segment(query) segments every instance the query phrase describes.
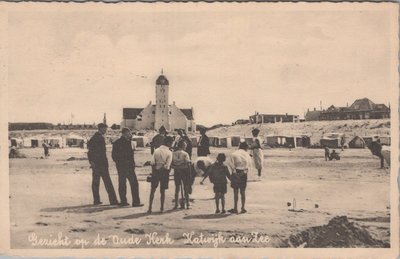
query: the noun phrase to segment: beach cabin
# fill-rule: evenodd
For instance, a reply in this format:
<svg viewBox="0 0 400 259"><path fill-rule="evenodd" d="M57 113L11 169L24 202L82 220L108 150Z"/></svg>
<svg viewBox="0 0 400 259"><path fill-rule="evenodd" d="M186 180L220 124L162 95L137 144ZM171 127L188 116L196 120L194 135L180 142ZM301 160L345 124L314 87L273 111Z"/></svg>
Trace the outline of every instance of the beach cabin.
<svg viewBox="0 0 400 259"><path fill-rule="evenodd" d="M52 136L44 138L44 142L46 142L50 147L51 148L62 148L64 147L63 138L60 136Z"/></svg>
<svg viewBox="0 0 400 259"><path fill-rule="evenodd" d="M9 146L11 147L15 146L13 147L18 147L18 148L23 146L23 139L19 138L11 138L10 141Z"/></svg>
<svg viewBox="0 0 400 259"><path fill-rule="evenodd" d="M137 144L134 146L139 147L145 147L146 145L146 141L145 137L141 136L133 136L132 138L132 142L133 141Z"/></svg>
<svg viewBox="0 0 400 259"><path fill-rule="evenodd" d="M79 147L83 148L84 146L85 140L82 136L75 134L70 134L66 136L65 139L64 144L65 142L65 146L70 147Z"/></svg>
<svg viewBox="0 0 400 259"><path fill-rule="evenodd" d="M371 136L366 136L362 137L366 145L367 146L368 146L375 140L379 138L380 142L382 145L386 145L390 146L391 144L391 137L389 136L382 136L375 135Z"/></svg>
<svg viewBox="0 0 400 259"><path fill-rule="evenodd" d="M367 146L363 138L359 136L355 136L348 144L349 148L363 148L367 147Z"/></svg>
<svg viewBox="0 0 400 259"><path fill-rule="evenodd" d="M295 143L294 147L310 147L311 145L311 140L309 135L297 135L295 136L294 137L294 143Z"/></svg>
<svg viewBox="0 0 400 259"><path fill-rule="evenodd" d="M239 136L231 136L231 143L232 147L236 147L239 146L241 139Z"/></svg>
<svg viewBox="0 0 400 259"><path fill-rule="evenodd" d="M42 136L31 136L23 139L23 146L26 147L34 148L41 147L44 142Z"/></svg>
<svg viewBox="0 0 400 259"><path fill-rule="evenodd" d="M230 148L232 147L231 138L229 137L223 137L221 138L220 139L220 143L219 143L221 147Z"/></svg>
<svg viewBox="0 0 400 259"><path fill-rule="evenodd" d="M210 146L217 147L219 147L219 138L217 137L209 137L209 142Z"/></svg>
<svg viewBox="0 0 400 259"><path fill-rule="evenodd" d="M247 137L243 140L248 144L246 145L251 146L253 143L253 138L251 137Z"/></svg>
<svg viewBox="0 0 400 259"><path fill-rule="evenodd" d="M326 146L330 148L341 148L343 144L344 146L345 140L345 135L342 133L325 133L320 140L321 147L322 146Z"/></svg>

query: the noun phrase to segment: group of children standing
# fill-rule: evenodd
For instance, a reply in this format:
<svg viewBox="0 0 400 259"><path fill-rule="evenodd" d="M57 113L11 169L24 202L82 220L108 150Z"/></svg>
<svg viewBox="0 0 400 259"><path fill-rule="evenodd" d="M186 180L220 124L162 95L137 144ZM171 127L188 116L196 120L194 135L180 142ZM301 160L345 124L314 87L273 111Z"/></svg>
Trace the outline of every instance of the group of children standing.
<svg viewBox="0 0 400 259"><path fill-rule="evenodd" d="M156 188L160 183L161 205L161 212L164 208L165 192L168 188L169 172L174 168L175 195L175 204L174 209L183 208L190 208L189 196L192 191L192 186L196 175L196 171L202 171L203 179L200 183L201 185L208 176L213 186L213 190L215 194L216 213L226 213L225 206L225 195L227 192L228 179L231 183L231 187L234 189L235 203L235 208L229 212L237 212L237 203L239 190L242 197L242 206L241 213L247 212L244 207L245 197L245 190L247 183L247 174L251 162L246 162L246 168L241 169L238 165L236 169L234 161L231 174L228 166L223 163L226 161L226 156L223 152L218 154L215 162L206 166L204 162L210 159L205 155L197 158L195 162L191 163L191 155L187 151L187 140L182 138L175 142L170 136L165 136L161 146L155 150L151 161L152 169L151 185L152 189L150 195L150 199L148 213L152 213L152 205ZM261 146L261 141L258 137L259 130L255 128L252 132L253 136L253 143L250 147L256 169L257 169L259 178L261 177L262 166L263 162L263 154ZM245 152L248 157L247 161L251 160L250 156L247 152L247 146L244 148L245 143L241 143L240 150ZM179 194L181 194L181 204L178 203L180 199Z"/></svg>

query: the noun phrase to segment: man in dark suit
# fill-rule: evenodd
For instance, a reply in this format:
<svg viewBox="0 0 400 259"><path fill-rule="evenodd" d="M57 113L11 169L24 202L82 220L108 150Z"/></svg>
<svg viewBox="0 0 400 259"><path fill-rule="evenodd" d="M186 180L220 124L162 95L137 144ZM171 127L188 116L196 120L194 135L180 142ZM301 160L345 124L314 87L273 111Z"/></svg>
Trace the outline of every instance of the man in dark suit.
<svg viewBox="0 0 400 259"><path fill-rule="evenodd" d="M201 128L200 131L201 136L198 143L197 148L197 155L200 156L206 156L210 154L209 145L210 147L209 139L207 135L206 134L206 130L205 128Z"/></svg>
<svg viewBox="0 0 400 259"><path fill-rule="evenodd" d="M386 168L384 166L384 157L382 153L382 146L379 138L375 138L370 145L369 148L371 151L371 153L379 158L380 158L380 168L382 169Z"/></svg>
<svg viewBox="0 0 400 259"><path fill-rule="evenodd" d="M126 197L126 180L128 180L130 185L131 192L132 198L132 207L140 207L144 205L140 203L139 191L139 187L137 177L135 173L135 168L134 153L131 142L132 134L129 128L123 128L121 132L122 136L117 140L113 144L112 154L112 158L116 164L119 180L119 194L121 203L120 206L128 206L129 204Z"/></svg>
<svg viewBox="0 0 400 259"><path fill-rule="evenodd" d="M118 203L114 188L109 174L108 166L108 162L106 154L106 146L104 136L107 130L107 125L102 123L98 124L98 130L88 142L88 159L90 163L92 170L92 189L94 201L94 205L102 204L99 193L100 178L102 178L107 192L108 193L109 201L111 205L117 205Z"/></svg>

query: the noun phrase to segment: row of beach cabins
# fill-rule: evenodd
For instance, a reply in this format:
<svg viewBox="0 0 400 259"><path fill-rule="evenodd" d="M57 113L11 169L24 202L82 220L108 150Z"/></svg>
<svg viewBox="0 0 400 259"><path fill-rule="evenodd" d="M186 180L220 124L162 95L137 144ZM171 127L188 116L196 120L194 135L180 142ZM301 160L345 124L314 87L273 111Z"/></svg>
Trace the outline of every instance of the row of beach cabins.
<svg viewBox="0 0 400 259"><path fill-rule="evenodd" d="M294 135L281 135L277 134L264 136L263 145L268 148L277 148L281 147L292 148L303 148L328 146L330 148L339 148L343 147L350 148L365 148L377 137L379 137L382 144L390 146L390 136L353 136L347 139L344 133L326 133L319 139L319 143L312 143L311 135L304 134ZM9 139L9 147L15 146L19 148L31 148L42 147L43 143L47 143L52 148L64 148L73 147L86 148L88 137L82 136L71 132L70 134L58 136L52 136L40 135L21 138L15 137ZM229 148L239 146L239 143L244 141L250 145L254 139L250 137L230 136L232 137L209 137L210 141L210 146L215 147L220 147ZM151 137L143 136L133 136L133 147L145 147L150 146ZM200 136L190 136L192 147L196 147ZM110 144L118 137L108 136L106 138L107 143Z"/></svg>

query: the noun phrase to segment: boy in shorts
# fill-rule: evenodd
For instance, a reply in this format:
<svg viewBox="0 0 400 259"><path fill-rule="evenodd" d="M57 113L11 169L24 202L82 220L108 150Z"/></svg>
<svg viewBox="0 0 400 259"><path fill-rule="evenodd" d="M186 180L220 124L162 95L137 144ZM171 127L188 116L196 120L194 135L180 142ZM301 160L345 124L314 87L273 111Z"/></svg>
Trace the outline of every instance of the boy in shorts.
<svg viewBox="0 0 400 259"><path fill-rule="evenodd" d="M224 195L226 194L227 190L227 178L232 179L227 166L223 164L225 162L226 158L225 154L219 153L217 157L217 161L209 167L201 183L201 185L208 176L213 184L214 184L213 191L214 189L215 197L216 209L215 213L219 213L226 214L225 207L225 199ZM219 202L221 199L221 205L222 209L220 212L219 206Z"/></svg>
<svg viewBox="0 0 400 259"><path fill-rule="evenodd" d="M164 208L165 194L165 190L168 189L168 185L170 168L172 161L172 153L170 149L173 143L173 137L168 136L163 140L163 144L155 150L151 160L152 170L151 188L148 213L152 213L152 205L154 198L154 194L159 184L160 186L160 196L161 204L160 211L163 212Z"/></svg>
<svg viewBox="0 0 400 259"><path fill-rule="evenodd" d="M185 195L185 202L182 200L181 209L184 209L184 205L186 202L186 208L189 209L189 199L190 177L190 171L189 167L190 163L189 153L185 152L186 144L185 140L181 139L178 143L177 150L173 152L172 167L174 170L175 192L175 204L174 209L178 209L179 192L183 184L183 191L182 196Z"/></svg>

